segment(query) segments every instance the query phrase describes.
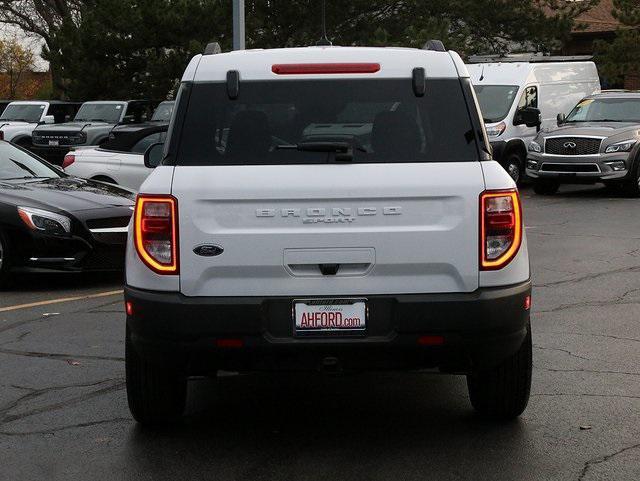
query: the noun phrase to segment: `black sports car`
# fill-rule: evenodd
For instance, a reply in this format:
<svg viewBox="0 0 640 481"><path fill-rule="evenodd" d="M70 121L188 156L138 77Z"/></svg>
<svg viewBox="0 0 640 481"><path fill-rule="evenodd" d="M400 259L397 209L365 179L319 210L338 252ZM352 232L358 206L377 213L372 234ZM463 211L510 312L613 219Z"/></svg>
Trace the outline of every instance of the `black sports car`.
<svg viewBox="0 0 640 481"><path fill-rule="evenodd" d="M119 270L123 269L127 229L133 210L135 194L131 191L115 186L69 176L57 168L23 149L7 142L0 140L0 286L7 283L14 272L110 270Z"/></svg>

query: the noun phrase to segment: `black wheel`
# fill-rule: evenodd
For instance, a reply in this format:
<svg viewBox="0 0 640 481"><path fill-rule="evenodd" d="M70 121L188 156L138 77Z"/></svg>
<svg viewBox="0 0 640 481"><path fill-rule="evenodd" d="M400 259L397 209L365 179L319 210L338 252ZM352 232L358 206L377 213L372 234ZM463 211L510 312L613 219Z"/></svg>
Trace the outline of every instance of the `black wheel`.
<svg viewBox="0 0 640 481"><path fill-rule="evenodd" d="M543 180L539 180L534 183L533 189L535 193L541 195L553 195L558 191L559 187L559 183L554 181Z"/></svg>
<svg viewBox="0 0 640 481"><path fill-rule="evenodd" d="M625 195L629 197L640 197L640 161L636 161L631 174L630 178L624 183L623 187Z"/></svg>
<svg viewBox="0 0 640 481"><path fill-rule="evenodd" d="M527 335L522 345L517 352L492 369L478 372L467 376L468 391L472 405L480 414L506 420L512 419L520 415L526 408L530 395L532 371L532 347L531 330L529 325Z"/></svg>
<svg viewBox="0 0 640 481"><path fill-rule="evenodd" d="M104 176L97 176L92 178L91 179L91 180L108 183L116 185L119 185L114 180L108 177Z"/></svg>
<svg viewBox="0 0 640 481"><path fill-rule="evenodd" d="M606 190L611 193L615 193L619 192L622 186L623 185L619 182L605 182L604 185Z"/></svg>
<svg viewBox="0 0 640 481"><path fill-rule="evenodd" d="M523 161L517 153L511 153L507 158L505 162L504 168L517 185L523 180Z"/></svg>
<svg viewBox="0 0 640 481"><path fill-rule="evenodd" d="M127 329L125 350L126 384L129 408L135 420L142 424L152 426L162 425L179 419L183 414L186 401L187 383L186 376L173 366L166 365L159 363L151 363L141 358L132 344L129 330Z"/></svg>
<svg viewBox="0 0 640 481"><path fill-rule="evenodd" d="M27 150L30 150L32 147L32 140L29 138L24 138L17 141L16 144L17 145Z"/></svg>
<svg viewBox="0 0 640 481"><path fill-rule="evenodd" d="M10 248L9 244L5 235L0 231L0 289L7 287L10 283Z"/></svg>

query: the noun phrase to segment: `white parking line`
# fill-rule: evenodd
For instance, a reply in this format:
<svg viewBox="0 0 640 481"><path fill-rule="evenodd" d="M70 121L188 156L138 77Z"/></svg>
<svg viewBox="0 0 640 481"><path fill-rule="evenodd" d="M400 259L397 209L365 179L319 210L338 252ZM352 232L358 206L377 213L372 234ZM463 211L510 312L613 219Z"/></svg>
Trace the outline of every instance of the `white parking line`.
<svg viewBox="0 0 640 481"><path fill-rule="evenodd" d="M55 304L98 298L113 296L118 295L122 295L124 291L122 290L117 290L115 291L111 291L103 292L82 296L54 299L30 303L4 307L0 308L0 312L4 312L25 309L44 306Z"/></svg>

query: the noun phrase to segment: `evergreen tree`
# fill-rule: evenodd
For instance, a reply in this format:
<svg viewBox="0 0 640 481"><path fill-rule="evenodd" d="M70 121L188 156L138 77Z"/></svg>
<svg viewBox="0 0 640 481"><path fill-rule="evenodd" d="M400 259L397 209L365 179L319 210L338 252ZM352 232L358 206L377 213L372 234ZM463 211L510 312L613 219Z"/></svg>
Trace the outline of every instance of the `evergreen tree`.
<svg viewBox="0 0 640 481"><path fill-rule="evenodd" d="M41 36L46 42L42 55L50 62L56 90L65 96L76 99L149 97L161 100L174 87L190 57L201 51L209 40L219 41L225 51L231 47L231 0L59 0L55 2L19 0L22 10L17 10L15 0L0 0L0 22L17 24L27 31ZM420 47L431 38L442 39L447 48L459 51L463 55L475 53L502 53L514 48L525 48L552 51L568 38L576 15L599 0L575 2L559 0L327 0L327 28L329 36L336 45L379 45ZM246 0L247 44L248 48L263 48L313 45L320 37L320 0ZM23 12L25 8L30 12L26 18Z"/></svg>
<svg viewBox="0 0 640 481"><path fill-rule="evenodd" d="M640 3L636 0L614 0L613 16L621 22L622 27L617 30L616 37L612 42L598 41L595 45L599 67L602 74L612 81L622 80L626 74L640 74Z"/></svg>

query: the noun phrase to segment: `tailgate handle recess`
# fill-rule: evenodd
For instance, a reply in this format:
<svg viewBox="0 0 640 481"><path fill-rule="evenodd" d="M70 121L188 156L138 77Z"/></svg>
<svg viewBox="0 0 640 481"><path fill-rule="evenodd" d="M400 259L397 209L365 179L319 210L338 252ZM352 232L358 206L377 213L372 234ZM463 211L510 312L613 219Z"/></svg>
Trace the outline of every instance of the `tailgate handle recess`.
<svg viewBox="0 0 640 481"><path fill-rule="evenodd" d="M303 249L297 248L285 249L283 261L284 267L293 277L339 277L362 276L368 275L375 265L375 248L352 248L346 247L344 248L313 248Z"/></svg>
<svg viewBox="0 0 640 481"><path fill-rule="evenodd" d="M333 263L335 264L318 264L318 266L323 276L334 276L337 274L341 264L337 264Z"/></svg>

